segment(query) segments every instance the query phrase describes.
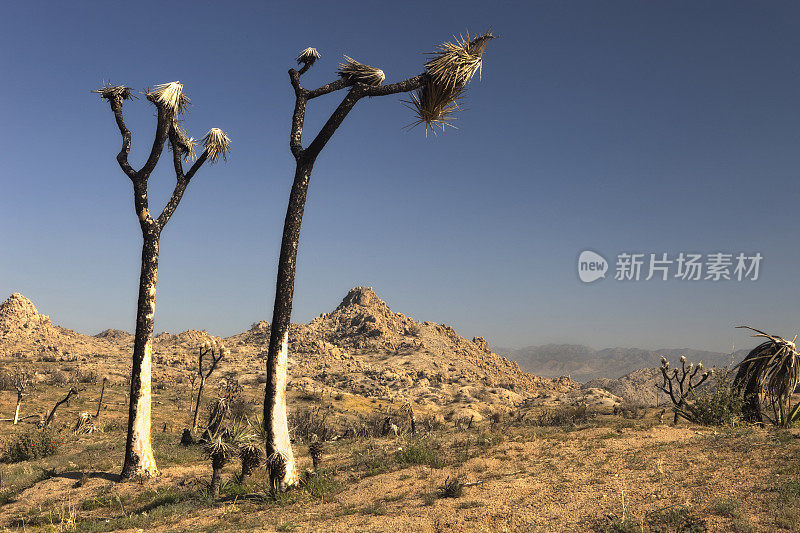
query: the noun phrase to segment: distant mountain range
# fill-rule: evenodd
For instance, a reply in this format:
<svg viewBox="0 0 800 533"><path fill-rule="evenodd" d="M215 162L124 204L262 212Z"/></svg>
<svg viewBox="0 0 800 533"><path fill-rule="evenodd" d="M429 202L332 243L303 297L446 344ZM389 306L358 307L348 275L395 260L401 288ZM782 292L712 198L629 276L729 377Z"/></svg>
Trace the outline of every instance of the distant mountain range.
<svg viewBox="0 0 800 533"><path fill-rule="evenodd" d="M568 376L577 381L584 382L599 378L615 379L640 369L658 367L662 356L671 361L675 361L684 354L690 362L702 362L706 367L715 366L719 367L739 363L748 352L743 349L732 354L683 348L659 349L655 350L636 348L609 348L598 350L583 345L561 344L548 344L540 346L530 346L517 349L494 348L496 352L505 355L519 364L522 369L540 376L553 378L561 376Z"/></svg>

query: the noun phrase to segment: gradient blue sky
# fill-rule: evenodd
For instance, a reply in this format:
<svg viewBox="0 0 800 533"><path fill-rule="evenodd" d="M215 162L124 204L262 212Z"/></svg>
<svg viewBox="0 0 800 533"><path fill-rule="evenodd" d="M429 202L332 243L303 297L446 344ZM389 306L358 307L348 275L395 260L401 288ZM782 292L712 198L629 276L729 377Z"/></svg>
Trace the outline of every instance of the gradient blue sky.
<svg viewBox="0 0 800 533"><path fill-rule="evenodd" d="M390 82L420 73L426 53L454 33L492 28L502 36L486 50L482 80L474 79L456 130L427 138L423 129L403 130L413 117L396 96L361 101L318 159L312 179L299 256L294 320L303 322L334 308L352 285L371 285L395 310L425 320L449 323L465 336L482 335L501 347L566 341L594 346L690 347L721 350L753 344L732 325L746 323L788 336L798 330L800 115L800 5L792 2L599 1L571 2L324 2L4 2L0 19L0 183L0 296L21 291L57 323L89 334L111 327L133 330L141 239L129 182L114 161L121 142L108 106L89 91L107 80L139 89L179 79L194 104L185 124L196 138L212 127L222 127L233 139L229 163L202 168L162 237L156 331L205 328L218 335L234 334L271 315L280 234L293 170L287 139L293 96L286 73L300 49L315 45L323 57L302 80L308 88L332 81L342 53L384 69ZM761 251L765 260L758 282L578 282L575 263L578 253L588 247L612 259L618 252ZM124 106L133 136L132 163L140 167L153 140L153 108L142 98ZM165 203L175 180L168 160L162 160L150 183L152 207ZM305 139L319 127L342 95L311 102Z"/></svg>

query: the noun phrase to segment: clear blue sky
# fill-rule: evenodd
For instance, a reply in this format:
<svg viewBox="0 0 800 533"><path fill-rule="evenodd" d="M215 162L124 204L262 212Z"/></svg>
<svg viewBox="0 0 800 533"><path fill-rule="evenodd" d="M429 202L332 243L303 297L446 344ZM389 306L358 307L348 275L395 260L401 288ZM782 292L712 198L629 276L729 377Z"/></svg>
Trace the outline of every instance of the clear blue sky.
<svg viewBox="0 0 800 533"><path fill-rule="evenodd" d="M236 333L271 315L278 248L293 167L287 140L293 97L286 72L301 49L314 45L323 56L302 81L309 88L333 80L342 53L383 68L390 82L420 73L426 53L455 33L493 28L500 36L486 51L482 80L474 79L457 130L426 138L424 129L403 130L413 117L396 96L361 101L316 162L301 238L294 320L303 322L332 309L352 285L371 285L397 312L452 325L465 336L482 335L501 347L564 341L595 346L691 347L724 350L753 343L731 326L744 322L788 336L798 330L800 115L800 6L792 2L525 2L389 2L103 2L5 2L0 17L0 184L0 293L23 292L57 323L90 334L109 327L133 330L141 240L130 184L114 161L121 142L108 106L88 91L108 80L138 89L179 79L194 104L185 124L196 138L212 127L223 128L233 141L229 163L203 167L163 235L155 330L205 328L221 336ZM617 252L760 251L765 259L757 282L579 282L574 262L583 249L594 249L612 260ZM152 142L153 107L142 98L124 106L133 136L132 163L140 167ZM175 180L168 159L151 178L151 206L165 202ZM310 103L305 138L319 127L342 94Z"/></svg>

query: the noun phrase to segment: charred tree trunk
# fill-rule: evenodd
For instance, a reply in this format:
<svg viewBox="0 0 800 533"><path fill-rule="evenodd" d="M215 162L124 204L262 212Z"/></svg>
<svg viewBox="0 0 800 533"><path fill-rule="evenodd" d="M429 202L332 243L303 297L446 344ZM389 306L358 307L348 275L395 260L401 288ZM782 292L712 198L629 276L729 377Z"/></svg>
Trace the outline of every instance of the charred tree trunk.
<svg viewBox="0 0 800 533"><path fill-rule="evenodd" d="M107 378L104 377L102 383L100 397L98 403L97 411L94 418L98 419L101 411L104 394L105 386L106 386Z"/></svg>
<svg viewBox="0 0 800 533"><path fill-rule="evenodd" d="M267 377L264 410L264 423L266 431L266 452L268 457L278 452L283 455L286 463L286 471L282 484L286 486L295 485L299 480L290 441L286 408L286 390L288 351L288 338L291 316L296 268L296 261L301 225L313 163L298 162L286 215L280 253L275 300L267 360Z"/></svg>
<svg viewBox="0 0 800 533"><path fill-rule="evenodd" d="M194 410L193 421L191 431L193 433L195 432L198 424L199 412L202 394L204 389L205 381L205 377L201 375L198 390L195 408Z"/></svg>
<svg viewBox="0 0 800 533"><path fill-rule="evenodd" d="M290 68L289 75L296 98L289 139L290 149L296 161L296 169L286 214L279 259L275 298L267 357L267 374L263 418L266 436L265 446L267 457L278 458L283 464L280 477L273 480L281 490L297 484L299 480L289 435L286 405L286 395L288 343L300 231L311 174L316 158L352 109L361 98L394 94L411 91L421 87L427 75L423 74L395 84L383 86L369 86L342 78L312 91L307 90L300 86L300 75L308 70L310 62L299 71ZM302 133L307 101L341 89L350 89L307 148L302 148Z"/></svg>
<svg viewBox="0 0 800 533"><path fill-rule="evenodd" d="M152 358L152 337L153 333L158 262L159 232L154 228L146 228L143 221L143 243L136 327L130 386L130 395L126 451L122 474L122 478L129 478L135 475L156 476L158 472L152 450L151 439L151 380Z"/></svg>
<svg viewBox="0 0 800 533"><path fill-rule="evenodd" d="M75 388L71 388L67 393L66 397L56 403L45 420L44 425L47 428L53 420L57 409L63 404L69 401L73 395L77 395L77 391Z"/></svg>
<svg viewBox="0 0 800 533"><path fill-rule="evenodd" d="M225 463L225 459L212 458L212 477L211 481L210 490L214 499L217 499L219 496L221 481L221 473Z"/></svg>

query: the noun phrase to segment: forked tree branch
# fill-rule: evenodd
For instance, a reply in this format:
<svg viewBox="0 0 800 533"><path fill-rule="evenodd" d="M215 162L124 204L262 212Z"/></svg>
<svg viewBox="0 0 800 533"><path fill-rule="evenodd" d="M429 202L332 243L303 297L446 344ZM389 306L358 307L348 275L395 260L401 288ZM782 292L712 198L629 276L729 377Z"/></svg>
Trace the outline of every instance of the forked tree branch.
<svg viewBox="0 0 800 533"><path fill-rule="evenodd" d="M136 173L127 160L131 148L132 134L125 124L122 112L122 106L123 98L116 96L108 99L122 137L122 146L120 151L117 156L118 163L125 174L131 179L136 178Z"/></svg>
<svg viewBox="0 0 800 533"><path fill-rule="evenodd" d="M312 163L358 101L365 96L382 96L412 91L420 87L424 84L427 74L421 74L397 83L383 86L371 86L360 83L356 83L349 79L341 78L311 91L304 89L300 84L300 75L309 69L310 65L306 64L300 70L290 69L289 74L291 84L295 91L296 100L290 133L290 149L296 160L304 159L308 162ZM308 147L303 150L302 143L302 135L307 101L348 87L352 88Z"/></svg>
<svg viewBox="0 0 800 533"><path fill-rule="evenodd" d="M202 154L195 162L188 172L184 175L181 159L181 150L178 145L175 129L171 127L169 131L169 141L171 145L173 156L173 164L176 175L176 184L171 197L163 209L156 222L158 226L159 230L163 229L177 208L188 185L192 177L208 158L208 151L204 150Z"/></svg>
<svg viewBox="0 0 800 533"><path fill-rule="evenodd" d="M163 150L164 145L167 139L169 130L171 126L173 113L165 105L154 102L157 108L157 123L156 134L152 148L148 159L142 169L137 173L141 179L147 180L154 169Z"/></svg>

